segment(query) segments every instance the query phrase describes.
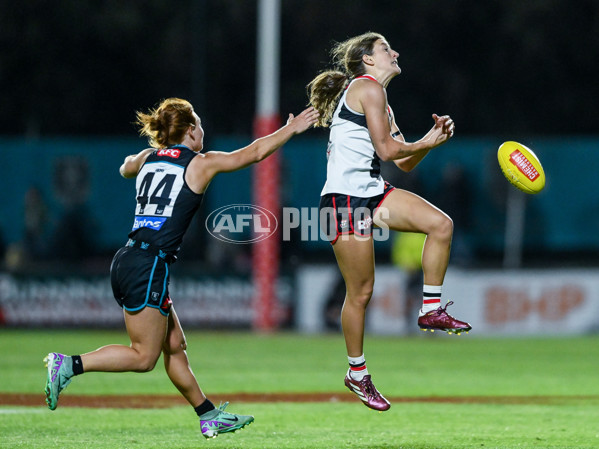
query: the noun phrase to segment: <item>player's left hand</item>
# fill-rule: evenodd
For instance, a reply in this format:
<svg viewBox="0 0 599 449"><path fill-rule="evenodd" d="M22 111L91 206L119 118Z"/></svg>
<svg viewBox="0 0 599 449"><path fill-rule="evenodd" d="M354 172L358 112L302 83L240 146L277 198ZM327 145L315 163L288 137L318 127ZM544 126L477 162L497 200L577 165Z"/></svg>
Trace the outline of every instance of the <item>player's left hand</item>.
<svg viewBox="0 0 599 449"><path fill-rule="evenodd" d="M443 134L447 134L448 138L452 137L454 133L455 129L455 125L453 121L449 115L439 116L437 114L433 114L433 118L435 121L435 128L442 128Z"/></svg>

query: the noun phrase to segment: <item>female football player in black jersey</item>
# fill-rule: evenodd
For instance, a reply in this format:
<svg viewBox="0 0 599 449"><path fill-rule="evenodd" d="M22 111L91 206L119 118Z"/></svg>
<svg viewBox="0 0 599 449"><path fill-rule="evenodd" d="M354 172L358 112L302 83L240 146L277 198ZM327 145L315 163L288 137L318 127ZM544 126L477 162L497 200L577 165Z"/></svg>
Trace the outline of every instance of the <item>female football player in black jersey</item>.
<svg viewBox="0 0 599 449"><path fill-rule="evenodd" d="M219 173L238 170L260 161L269 156L292 137L305 131L318 120L318 112L311 106L296 117L290 114L286 124L271 135L256 140L246 147L230 152L209 151L202 154L204 133L200 119L188 101L170 97L148 113L138 112L137 116L141 134L148 137L151 147L126 158L119 171L124 178L136 178L137 201L134 222L127 244L116 253L111 266L111 281L115 299L123 309L126 328L131 341L130 346L108 345L86 354L71 356L51 352L47 357L48 375L46 389L46 401L51 411L56 408L59 394L70 382L73 376L86 372L151 372L162 352L166 371L171 381L194 408L200 419L202 434L207 438L239 429L252 422L254 417L234 414L223 411L227 404L217 408L208 400L200 388L190 366L186 352L186 340L168 291L170 264L174 261L181 242L194 214L200 206L203 195L212 179Z"/></svg>

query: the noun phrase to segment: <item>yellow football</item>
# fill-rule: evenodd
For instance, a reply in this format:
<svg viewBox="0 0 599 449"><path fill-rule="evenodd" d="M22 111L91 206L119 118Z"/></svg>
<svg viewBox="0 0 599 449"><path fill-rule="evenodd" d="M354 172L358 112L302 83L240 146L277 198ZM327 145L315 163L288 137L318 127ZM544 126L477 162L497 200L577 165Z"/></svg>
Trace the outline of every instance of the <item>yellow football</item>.
<svg viewBox="0 0 599 449"><path fill-rule="evenodd" d="M499 147L497 155L499 164L507 180L513 185L525 193L534 194L538 193L544 188L546 179L544 171L539 160L532 150L521 144L513 141L506 141Z"/></svg>

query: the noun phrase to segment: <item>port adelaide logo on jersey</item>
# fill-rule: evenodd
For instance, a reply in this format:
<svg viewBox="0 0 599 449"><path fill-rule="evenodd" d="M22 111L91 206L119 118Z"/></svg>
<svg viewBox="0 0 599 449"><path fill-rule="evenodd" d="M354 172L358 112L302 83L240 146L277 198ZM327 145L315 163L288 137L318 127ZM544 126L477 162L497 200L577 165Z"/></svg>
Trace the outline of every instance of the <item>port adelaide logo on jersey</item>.
<svg viewBox="0 0 599 449"><path fill-rule="evenodd" d="M235 204L221 207L212 212L207 218L205 224L207 230L214 237L224 242L242 244L248 244L264 240L273 235L277 229L278 223L274 214L267 209L259 206L244 204Z"/></svg>

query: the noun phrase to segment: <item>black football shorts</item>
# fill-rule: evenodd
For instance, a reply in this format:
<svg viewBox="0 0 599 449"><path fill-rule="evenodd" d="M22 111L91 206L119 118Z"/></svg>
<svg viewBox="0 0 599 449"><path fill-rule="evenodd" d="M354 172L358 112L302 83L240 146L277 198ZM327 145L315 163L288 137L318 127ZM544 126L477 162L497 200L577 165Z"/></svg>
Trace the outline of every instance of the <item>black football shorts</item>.
<svg viewBox="0 0 599 449"><path fill-rule="evenodd" d="M396 188L385 182L384 192L382 194L366 198L334 193L328 194L321 196L319 207L319 213L321 226L322 230L331 244L334 244L341 235L348 234L354 234L365 237L372 235L372 230L374 225L373 218L376 211L388 194Z"/></svg>
<svg viewBox="0 0 599 449"><path fill-rule="evenodd" d="M115 254L110 269L113 294L118 304L125 310L131 312L139 311L146 307L158 308L163 315L168 316L172 305L168 290L169 278L169 265L165 260L139 248L123 247Z"/></svg>

